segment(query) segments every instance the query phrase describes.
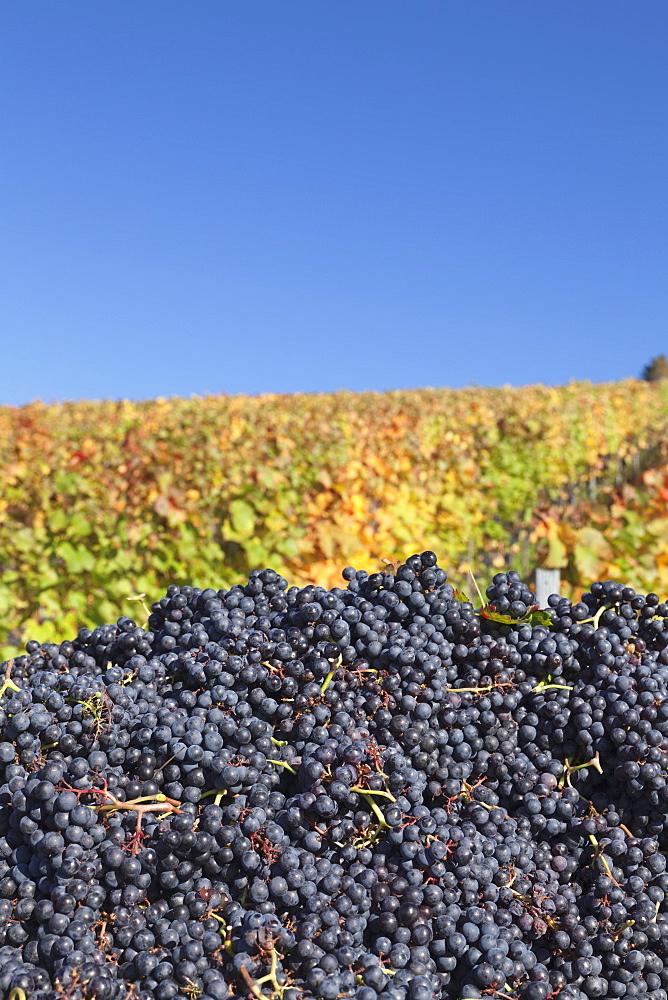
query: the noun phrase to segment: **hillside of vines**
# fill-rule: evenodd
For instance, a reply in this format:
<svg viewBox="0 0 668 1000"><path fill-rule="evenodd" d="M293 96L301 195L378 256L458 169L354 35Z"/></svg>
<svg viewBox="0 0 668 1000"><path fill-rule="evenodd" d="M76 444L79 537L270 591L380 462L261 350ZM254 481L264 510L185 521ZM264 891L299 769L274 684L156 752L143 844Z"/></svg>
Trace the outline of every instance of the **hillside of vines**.
<svg viewBox="0 0 668 1000"><path fill-rule="evenodd" d="M567 591L599 576L619 576L644 589L668 591L668 484L663 443L668 437L668 386L631 380L603 385L576 383L561 387L405 391L382 393L176 399L141 402L87 402L0 409L0 648L10 652L29 636L45 640L134 610L128 599L142 592L153 598L172 582L218 581L228 586L253 567L270 565L296 582L337 583L342 563L370 569L421 548L434 549L456 583L472 569L485 578L499 566L511 564L529 576L537 563L561 567Z"/></svg>

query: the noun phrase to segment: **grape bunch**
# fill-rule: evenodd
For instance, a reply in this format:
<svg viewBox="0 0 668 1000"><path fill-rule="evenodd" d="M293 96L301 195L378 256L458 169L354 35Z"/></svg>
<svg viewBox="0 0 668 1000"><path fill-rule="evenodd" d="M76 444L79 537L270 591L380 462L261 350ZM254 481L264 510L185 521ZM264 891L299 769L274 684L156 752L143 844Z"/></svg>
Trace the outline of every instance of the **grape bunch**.
<svg viewBox="0 0 668 1000"><path fill-rule="evenodd" d="M292 586L271 568L251 572L246 582L227 589L170 586L141 626L127 616L59 643L30 641L25 653L0 667L0 992L8 1000L428 1000L637 998L668 1000L668 604L611 581L594 583L578 604L556 595L538 612L534 595L514 570L497 574L479 603L454 590L431 551L377 573L344 568L342 587Z"/></svg>

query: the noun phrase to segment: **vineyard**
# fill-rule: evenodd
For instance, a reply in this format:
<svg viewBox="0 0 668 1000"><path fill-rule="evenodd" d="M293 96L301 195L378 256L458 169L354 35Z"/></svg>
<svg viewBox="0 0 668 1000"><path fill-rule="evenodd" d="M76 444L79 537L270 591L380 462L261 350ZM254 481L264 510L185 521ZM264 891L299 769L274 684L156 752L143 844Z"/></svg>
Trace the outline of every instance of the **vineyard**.
<svg viewBox="0 0 668 1000"><path fill-rule="evenodd" d="M297 583L337 584L343 563L372 568L421 548L437 549L455 584L472 569L484 576L510 563L529 576L536 563L561 568L566 593L574 593L586 580L618 576L645 590L668 591L668 480L663 443L668 435L668 386L631 381L604 385L574 384L559 388L428 390L383 393L179 399L144 402L88 402L0 409L0 648L10 651L30 636L44 640L133 611L128 599L139 593L161 593L167 584L216 579L228 585L256 566L270 565Z"/></svg>

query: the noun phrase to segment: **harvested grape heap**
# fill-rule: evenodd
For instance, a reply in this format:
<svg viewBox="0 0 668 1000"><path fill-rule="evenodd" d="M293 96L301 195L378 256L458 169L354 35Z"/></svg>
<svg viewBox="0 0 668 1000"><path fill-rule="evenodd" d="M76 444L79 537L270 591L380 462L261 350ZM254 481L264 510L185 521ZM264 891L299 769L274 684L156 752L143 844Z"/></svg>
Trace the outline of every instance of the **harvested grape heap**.
<svg viewBox="0 0 668 1000"><path fill-rule="evenodd" d="M29 642L26 654L5 665L0 704L0 991L16 1000L128 1000L225 1000L229 997L414 1000L513 997L525 1000L640 997L667 1000L668 973L668 604L612 582L595 583L579 604L554 596L547 611L536 611L534 596L514 572L496 574L482 605L453 590L432 552L425 552L379 574L344 569L346 588L292 587L273 570L253 571L245 584L224 590L172 586L152 608L145 629L126 617L58 644Z"/></svg>

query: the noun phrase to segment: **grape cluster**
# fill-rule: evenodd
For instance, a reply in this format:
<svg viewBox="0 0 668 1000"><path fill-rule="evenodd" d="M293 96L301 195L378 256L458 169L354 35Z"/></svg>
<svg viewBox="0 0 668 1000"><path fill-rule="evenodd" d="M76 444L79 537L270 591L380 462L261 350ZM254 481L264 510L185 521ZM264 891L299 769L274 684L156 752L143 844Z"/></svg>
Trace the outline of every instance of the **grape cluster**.
<svg viewBox="0 0 668 1000"><path fill-rule="evenodd" d="M142 627L126 616L59 644L32 642L0 671L0 992L12 1000L231 1000L235 998L413 1000L668 998L668 605L610 581L595 583L579 604L554 595L547 611L536 617L534 596L513 571L495 575L482 608L454 590L430 551L378 573L345 568L342 588L292 587L274 570L253 571L246 582L228 590L170 586Z"/></svg>

